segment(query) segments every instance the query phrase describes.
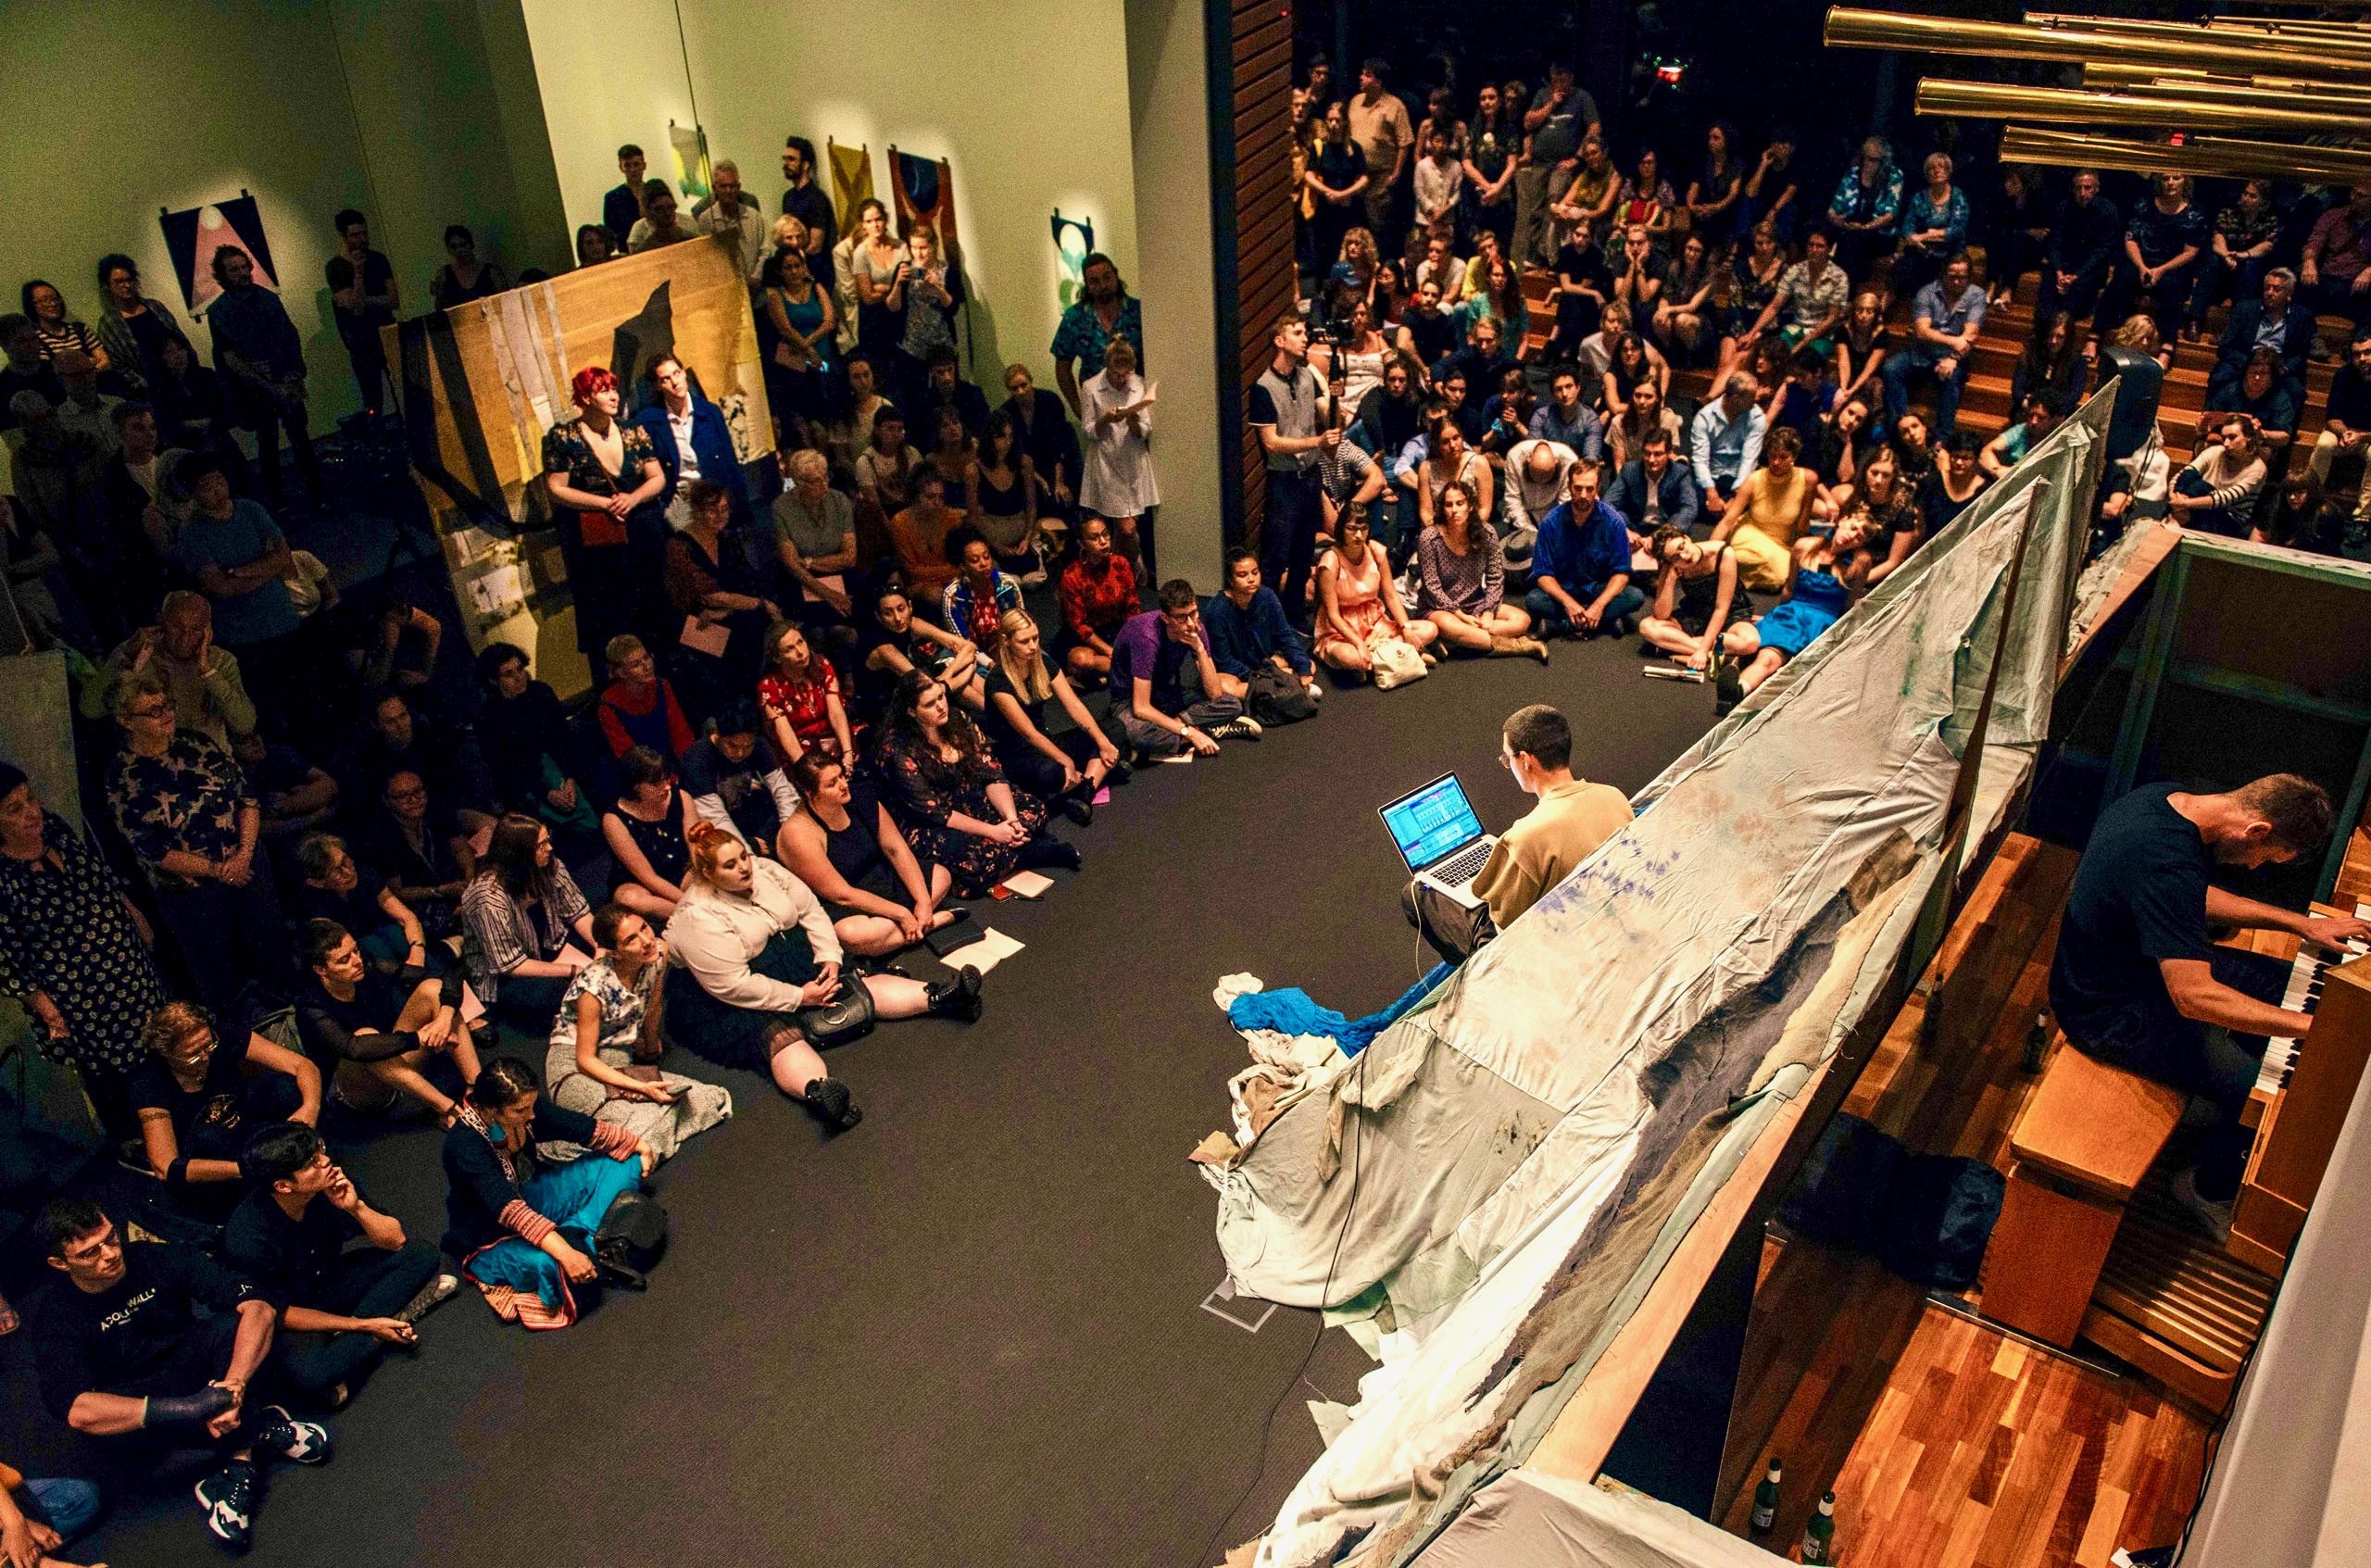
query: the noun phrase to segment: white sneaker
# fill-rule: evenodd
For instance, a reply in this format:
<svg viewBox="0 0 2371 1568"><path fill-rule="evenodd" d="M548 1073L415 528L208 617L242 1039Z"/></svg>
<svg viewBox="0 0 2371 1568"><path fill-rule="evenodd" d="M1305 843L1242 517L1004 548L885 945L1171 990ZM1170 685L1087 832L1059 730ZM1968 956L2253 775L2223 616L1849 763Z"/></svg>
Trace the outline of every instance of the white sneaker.
<svg viewBox="0 0 2371 1568"><path fill-rule="evenodd" d="M2179 1172L2170 1183L2172 1195L2194 1224L2210 1236L2220 1245L2227 1244L2232 1228L2235 1200L2214 1201L2202 1198L2196 1186L2195 1167Z"/></svg>
<svg viewBox="0 0 2371 1568"><path fill-rule="evenodd" d="M1214 739L1223 740L1237 738L1257 742L1263 736L1263 726L1247 715L1232 720L1209 732Z"/></svg>

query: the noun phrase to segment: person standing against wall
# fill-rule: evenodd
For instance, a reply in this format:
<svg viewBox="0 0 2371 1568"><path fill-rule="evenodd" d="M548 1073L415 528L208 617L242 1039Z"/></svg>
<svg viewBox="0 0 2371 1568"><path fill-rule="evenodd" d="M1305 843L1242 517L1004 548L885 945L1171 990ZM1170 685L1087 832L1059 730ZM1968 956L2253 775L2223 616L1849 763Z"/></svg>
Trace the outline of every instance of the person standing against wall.
<svg viewBox="0 0 2371 1568"><path fill-rule="evenodd" d="M370 246L367 221L361 211L346 207L336 214L332 222L340 237L341 250L325 263L325 278L332 295L336 328L353 368L364 409L374 417L386 406L382 394L392 390L380 329L395 320L400 309L399 288L389 258Z"/></svg>

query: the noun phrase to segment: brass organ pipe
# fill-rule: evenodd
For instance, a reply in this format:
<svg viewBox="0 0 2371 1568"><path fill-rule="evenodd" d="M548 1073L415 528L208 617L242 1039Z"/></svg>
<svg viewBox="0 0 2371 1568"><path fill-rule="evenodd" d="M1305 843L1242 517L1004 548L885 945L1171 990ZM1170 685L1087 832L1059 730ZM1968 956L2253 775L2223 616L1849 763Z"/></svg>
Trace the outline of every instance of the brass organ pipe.
<svg viewBox="0 0 2371 1568"><path fill-rule="evenodd" d="M2365 132L2371 132L2371 91L2333 90L2306 96L2293 87L2229 81L2183 78L2132 82L2095 80L2096 67L2085 70L2086 86L2122 89L2188 104L2209 104L2245 107L2263 106L2297 107L2303 97L2315 107L2351 108L2365 117Z"/></svg>
<svg viewBox="0 0 2371 1568"><path fill-rule="evenodd" d="M2266 44L2245 44L2209 37L2202 28L2189 39L2167 39L2072 29L2038 28L1944 17L1913 16L1839 6L1827 11L1823 34L1828 45L1916 51L2077 63L2098 59L2247 74L2273 69L2305 78L2371 82L2371 60L2285 49Z"/></svg>
<svg viewBox="0 0 2371 1568"><path fill-rule="evenodd" d="M2004 163L2035 163L2066 167L2101 167L2143 173L2164 171L2240 178L2257 175L2343 184L2371 182L2371 152L2227 138L2201 138L2182 145L2013 125L2003 129L1999 156Z"/></svg>
<svg viewBox="0 0 2371 1568"><path fill-rule="evenodd" d="M2087 123L2246 133L2267 131L2351 136L2362 133L2365 118L2359 112L2286 107L2269 105L2259 107L2188 102L2135 92L2109 93L1926 78L1917 85L1914 110L1921 116L2024 119L2047 122Z"/></svg>
<svg viewBox="0 0 2371 1568"><path fill-rule="evenodd" d="M2270 19L2216 19L2205 24L2207 31L2226 33L2232 42L2243 38L2281 48L2303 51L2327 47L2356 53L2371 52L2371 34L2352 24L2339 24L2337 32L2306 31L2297 24ZM2089 17L2028 12L2026 23L2052 31L2087 31L2143 37L2177 40L2196 38L2202 31L2198 24L2122 18Z"/></svg>

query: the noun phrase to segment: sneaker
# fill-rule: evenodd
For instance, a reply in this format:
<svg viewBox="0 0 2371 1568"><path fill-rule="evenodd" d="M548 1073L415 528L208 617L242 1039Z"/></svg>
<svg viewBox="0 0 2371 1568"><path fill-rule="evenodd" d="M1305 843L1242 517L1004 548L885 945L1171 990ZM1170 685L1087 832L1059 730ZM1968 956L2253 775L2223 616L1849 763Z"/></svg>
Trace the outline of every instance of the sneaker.
<svg viewBox="0 0 2371 1568"><path fill-rule="evenodd" d="M253 1512L257 1474L252 1462L233 1461L195 1484L194 1494L206 1512L207 1529L221 1546L234 1552L245 1552L251 1546Z"/></svg>
<svg viewBox="0 0 2371 1568"><path fill-rule="evenodd" d="M2211 1236L2219 1245L2227 1245L2232 1226L2235 1199L2217 1201L2206 1199L2198 1192L2195 1167L2179 1172L2171 1182L2172 1196L2192 1223Z"/></svg>
<svg viewBox="0 0 2371 1568"><path fill-rule="evenodd" d="M416 1323L430 1311L457 1293L459 1284L458 1275L449 1272L440 1272L437 1276L426 1285L394 1315L399 1321L408 1323Z"/></svg>
<svg viewBox="0 0 2371 1568"><path fill-rule="evenodd" d="M329 1428L319 1423L296 1420L282 1405L266 1406L254 1434L257 1444L281 1457L305 1465L320 1465L331 1458L332 1445Z"/></svg>
<svg viewBox="0 0 2371 1568"><path fill-rule="evenodd" d="M1263 726L1247 715L1236 718L1209 732L1212 737L1221 741L1236 738L1256 742L1261 739L1264 733Z"/></svg>

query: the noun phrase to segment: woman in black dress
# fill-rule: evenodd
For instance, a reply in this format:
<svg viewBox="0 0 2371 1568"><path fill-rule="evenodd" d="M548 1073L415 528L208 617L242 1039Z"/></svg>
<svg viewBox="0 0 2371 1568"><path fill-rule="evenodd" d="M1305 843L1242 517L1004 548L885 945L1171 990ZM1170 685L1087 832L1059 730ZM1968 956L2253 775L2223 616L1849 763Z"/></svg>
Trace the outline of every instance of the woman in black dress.
<svg viewBox="0 0 2371 1568"><path fill-rule="evenodd" d="M948 868L956 890L967 897L983 896L1016 869L1041 866L1079 867L1078 850L1045 834L1046 806L1037 797L1012 788L984 735L964 711L950 703L946 684L916 670L901 677L894 692L875 766L884 797L921 858Z"/></svg>
<svg viewBox="0 0 2371 1568"><path fill-rule="evenodd" d="M0 761L0 993L16 998L27 1009L48 1050L75 1065L107 1132L120 1140L136 1131L125 1078L145 1058L140 1036L144 1022L168 997L149 950L154 935L91 842L44 808L22 771Z"/></svg>
<svg viewBox="0 0 2371 1568"><path fill-rule="evenodd" d="M802 804L784 825L776 844L785 864L820 899L844 947L867 958L888 955L919 941L926 932L969 918L967 909L940 908L951 892L952 877L944 865L922 865L868 782L858 779L841 760L811 751L790 768Z"/></svg>
<svg viewBox="0 0 2371 1568"><path fill-rule="evenodd" d="M621 873L612 894L614 900L657 924L671 917L681 899L689 861L686 834L696 821L690 797L678 787L671 763L654 749L635 746L618 763L622 792L602 820L603 836Z"/></svg>
<svg viewBox="0 0 2371 1568"><path fill-rule="evenodd" d="M664 490L665 477L645 430L621 421L621 395L615 376L604 367L590 366L575 373L571 391L580 417L553 425L543 442L544 482L559 530L575 608L579 646L599 669L608 640L621 633L661 629L650 607L663 604L659 569L665 524L645 508Z"/></svg>
<svg viewBox="0 0 2371 1568"><path fill-rule="evenodd" d="M998 649L988 677L983 725L1006 772L1030 793L1053 801L1071 820L1084 825L1093 819L1092 798L1108 781L1124 783L1130 774L1112 735L1100 727L1073 689L1064 671L1044 659L1042 632L1027 611L1015 608L1001 616ZM1047 734L1048 700L1058 701L1072 726L1054 737Z"/></svg>

